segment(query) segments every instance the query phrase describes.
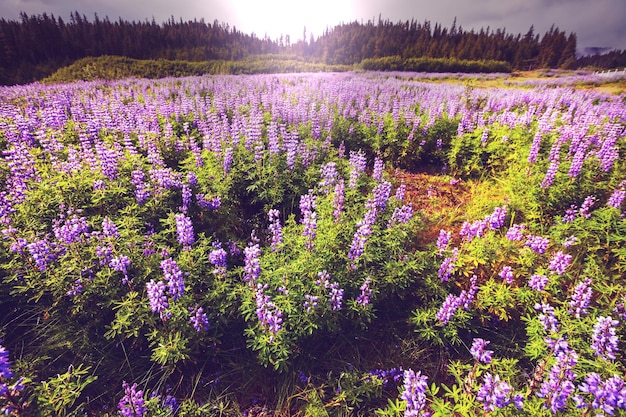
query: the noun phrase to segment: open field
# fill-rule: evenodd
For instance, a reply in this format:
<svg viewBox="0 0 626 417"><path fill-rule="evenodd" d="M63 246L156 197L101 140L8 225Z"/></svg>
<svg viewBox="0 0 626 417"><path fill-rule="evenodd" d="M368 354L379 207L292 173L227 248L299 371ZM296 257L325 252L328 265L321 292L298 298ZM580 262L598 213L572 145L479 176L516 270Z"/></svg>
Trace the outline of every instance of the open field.
<svg viewBox="0 0 626 417"><path fill-rule="evenodd" d="M626 407L624 340L626 313L626 81L594 78L590 73L436 74L387 72L344 72L94 81L0 87L0 346L0 405L6 414L51 416L114 415L332 416L511 415L529 416L620 414Z"/></svg>

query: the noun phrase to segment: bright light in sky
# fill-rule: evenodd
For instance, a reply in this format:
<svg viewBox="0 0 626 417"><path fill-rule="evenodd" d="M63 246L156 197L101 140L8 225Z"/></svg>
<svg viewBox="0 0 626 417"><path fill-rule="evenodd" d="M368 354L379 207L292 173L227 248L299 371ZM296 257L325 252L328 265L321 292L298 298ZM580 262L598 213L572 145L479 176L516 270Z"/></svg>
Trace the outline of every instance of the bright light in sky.
<svg viewBox="0 0 626 417"><path fill-rule="evenodd" d="M292 43L302 39L305 26L307 33L307 42L312 32L316 38L322 35L326 28L332 28L340 23L347 23L354 20L357 0L271 0L267 1L253 0L228 0L224 6L230 9L229 13L232 19L229 23L240 31L249 34L253 32L261 39L267 34L271 39L278 39L282 35L289 35Z"/></svg>

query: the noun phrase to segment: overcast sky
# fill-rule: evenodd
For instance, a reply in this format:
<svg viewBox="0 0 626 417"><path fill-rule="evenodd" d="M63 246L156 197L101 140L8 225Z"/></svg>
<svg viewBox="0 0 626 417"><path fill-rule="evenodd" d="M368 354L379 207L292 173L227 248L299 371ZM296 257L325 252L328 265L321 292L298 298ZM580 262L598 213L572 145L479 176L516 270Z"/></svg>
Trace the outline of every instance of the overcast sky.
<svg viewBox="0 0 626 417"><path fill-rule="evenodd" d="M289 35L292 42L302 38L305 26L308 39L311 35L320 36L327 27L331 28L340 23L359 21L378 20L379 15L393 22L415 19L420 22L426 20L449 28L456 16L458 26L468 31L489 27L493 30L500 28L511 34L526 33L532 24L536 33L543 35L553 24L562 31L576 33L579 50L591 47L626 50L626 0L170 0L0 0L0 17L17 20L21 11L31 15L46 12L67 19L71 11L78 11L92 20L95 12L101 17L107 16L114 21L120 17L126 20L156 20L159 24L171 18L189 20L204 18L207 24L217 20L235 27L245 33L253 33L260 37L267 35L273 39L278 39L280 35Z"/></svg>

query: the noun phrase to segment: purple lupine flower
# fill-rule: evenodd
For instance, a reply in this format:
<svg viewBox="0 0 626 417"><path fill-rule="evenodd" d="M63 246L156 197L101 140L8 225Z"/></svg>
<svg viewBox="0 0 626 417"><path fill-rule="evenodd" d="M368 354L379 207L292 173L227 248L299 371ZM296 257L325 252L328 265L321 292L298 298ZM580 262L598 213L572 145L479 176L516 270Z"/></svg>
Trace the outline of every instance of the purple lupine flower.
<svg viewBox="0 0 626 417"><path fill-rule="evenodd" d="M352 269L356 269L358 259L363 255L367 239L373 232L372 225L374 224L376 217L376 211L374 207L366 212L363 219L356 224L357 229L354 235L351 245L349 249L348 258L352 261L350 267Z"/></svg>
<svg viewBox="0 0 626 417"><path fill-rule="evenodd" d="M147 411L143 397L144 394L143 390L137 390L137 385L136 383L131 386L125 381L123 381L124 396L120 400L118 404L118 410L121 415L125 417L142 417Z"/></svg>
<svg viewBox="0 0 626 417"><path fill-rule="evenodd" d="M84 235L88 234L89 228L86 218L77 216L75 213L68 217L63 216L53 222L53 229L56 239L66 245L69 245L76 242L82 242ZM67 213L71 212L71 210Z"/></svg>
<svg viewBox="0 0 626 417"><path fill-rule="evenodd" d="M338 283L335 282L328 285L329 291L330 289L329 302L330 307L333 311L337 311L341 308L344 292L344 290L340 288Z"/></svg>
<svg viewBox="0 0 626 417"><path fill-rule="evenodd" d="M459 296L459 300L460 304L465 310L469 310L471 304L474 300L479 288L478 285L478 279L476 275L473 275L470 279L470 286L468 290L462 290Z"/></svg>
<svg viewBox="0 0 626 417"><path fill-rule="evenodd" d="M391 183L386 181L382 181L382 182L375 186L372 191L373 197L373 201L376 207L382 211L385 209L387 202L390 197L392 187Z"/></svg>
<svg viewBox="0 0 626 417"><path fill-rule="evenodd" d="M485 219L488 223L491 230L496 230L503 226L506 218L507 210L506 205L501 207L496 207L491 215L487 216Z"/></svg>
<svg viewBox="0 0 626 417"><path fill-rule="evenodd" d="M187 213L188 211L189 206L192 200L192 191L190 186L186 184L182 184L181 192L182 204L179 208L180 213Z"/></svg>
<svg viewBox="0 0 626 417"><path fill-rule="evenodd" d="M579 210L579 215L587 219L591 217L591 215L589 211L596 201L596 197L591 195L591 196L586 197L581 206Z"/></svg>
<svg viewBox="0 0 626 417"><path fill-rule="evenodd" d="M195 241L193 225L189 217L182 213L175 214L176 227L178 242L182 245L185 250L188 250Z"/></svg>
<svg viewBox="0 0 626 417"><path fill-rule="evenodd" d="M224 149L223 164L223 170L225 174L225 175L229 173L232 165L233 159L233 149L232 147L228 147Z"/></svg>
<svg viewBox="0 0 626 417"><path fill-rule="evenodd" d="M607 206L612 207L617 209L621 209L622 204L626 195L626 181L622 181L619 188L615 189L606 204Z"/></svg>
<svg viewBox="0 0 626 417"><path fill-rule="evenodd" d="M576 218L578 207L573 204L569 207L571 208L566 209L565 214L562 219L563 223L569 223L573 222Z"/></svg>
<svg viewBox="0 0 626 417"><path fill-rule="evenodd" d="M106 245L101 246L97 246L95 250L95 253L98 258L102 258L100 260L100 265L102 266L108 264L111 260L113 256L113 251L114 249L110 242L105 244Z"/></svg>
<svg viewBox="0 0 626 417"><path fill-rule="evenodd" d="M511 241L520 241L524 238L523 231L525 230L526 226L523 224L514 224L508 229L506 234L506 238Z"/></svg>
<svg viewBox="0 0 626 417"><path fill-rule="evenodd" d="M543 382L537 396L545 399L544 407L549 409L554 414L566 407L566 401L575 390L575 386L573 382L576 378L576 374L573 370L578 362L578 354L571 348L565 340L560 339L554 342L554 347L555 363L551 368L547 377Z"/></svg>
<svg viewBox="0 0 626 417"><path fill-rule="evenodd" d="M13 373L10 368L11 364L9 358L9 352L4 346L0 345L0 378L9 379L13 377ZM0 339L0 343L2 343L2 339Z"/></svg>
<svg viewBox="0 0 626 417"><path fill-rule="evenodd" d="M524 246L530 247L535 253L540 254L544 254L549 244L549 239L540 236L526 235L526 241Z"/></svg>
<svg viewBox="0 0 626 417"><path fill-rule="evenodd" d="M166 286L164 282L160 281L155 282L154 280L150 280L150 281L146 283L147 296L149 301L150 308L152 312L159 313L161 319L169 318L169 315L166 310L169 306L165 292Z"/></svg>
<svg viewBox="0 0 626 417"><path fill-rule="evenodd" d="M139 205L141 205L145 203L151 195L150 191L145 183L145 173L141 170L134 170L131 174L131 183L135 188L135 196Z"/></svg>
<svg viewBox="0 0 626 417"><path fill-rule="evenodd" d="M197 193L195 197L196 197L196 201L198 205L198 206L212 210L218 210L221 205L221 201L220 197L215 197L211 199L207 199L206 195L201 193Z"/></svg>
<svg viewBox="0 0 626 417"><path fill-rule="evenodd" d="M255 285L256 281L260 274L260 264L259 257L261 253L260 248L258 244L251 244L244 249L244 281L251 285Z"/></svg>
<svg viewBox="0 0 626 417"><path fill-rule="evenodd" d="M53 248L47 239L42 239L33 242L26 245L26 248L29 252L33 261L37 267L41 272L45 272L48 265L55 260L55 256L53 252Z"/></svg>
<svg viewBox="0 0 626 417"><path fill-rule="evenodd" d="M122 272L124 276L122 280L122 284L127 284L129 280L128 275L128 268L131 263L128 257L124 255L120 255L120 256L112 258L109 262L109 267L116 271Z"/></svg>
<svg viewBox="0 0 626 417"><path fill-rule="evenodd" d="M464 222L459 233L460 235L465 241L470 242L475 238L479 238L482 237L488 222L484 219L480 219L482 220L477 220L473 222Z"/></svg>
<svg viewBox="0 0 626 417"><path fill-rule="evenodd" d="M190 315L190 322L194 328L199 334L199 332L207 330L210 326L207 315L204 312L203 308L196 304L194 308L189 307Z"/></svg>
<svg viewBox="0 0 626 417"><path fill-rule="evenodd" d="M277 251L279 247L282 243L282 227L280 221L280 212L276 209L272 209L268 211L269 224L268 228L272 235L272 238L270 246L273 251Z"/></svg>
<svg viewBox="0 0 626 417"><path fill-rule="evenodd" d="M179 299L184 293L185 289L184 280L184 275L175 261L170 258L168 258L161 261L160 266L163 272L165 280L167 281L168 291L171 296L175 300Z"/></svg>
<svg viewBox="0 0 626 417"><path fill-rule="evenodd" d="M402 180L400 185L397 189L395 195L396 200L401 201L403 201L405 196L406 190L406 185L404 181L405 180Z"/></svg>
<svg viewBox="0 0 626 417"><path fill-rule="evenodd" d="M372 290L370 287L371 282L371 278L367 277L362 285L361 284L360 291L361 291L359 296L357 297L356 302L361 305L365 306L369 305L371 300L370 299L372 295Z"/></svg>
<svg viewBox="0 0 626 417"><path fill-rule="evenodd" d="M493 351L486 349L486 346L491 343L481 338L474 338L470 351L473 357L477 362L481 362L487 364L491 362Z"/></svg>
<svg viewBox="0 0 626 417"><path fill-rule="evenodd" d="M305 301L303 305L307 313L311 313L314 309L314 308L318 306L319 297L317 296L312 295L308 294L305 294Z"/></svg>
<svg viewBox="0 0 626 417"><path fill-rule="evenodd" d="M549 270L553 271L559 275L562 275L570 264L572 260L572 256L559 251L554 254L548 267Z"/></svg>
<svg viewBox="0 0 626 417"><path fill-rule="evenodd" d="M262 286L261 284L257 284L256 298L256 311L257 317L263 329L271 333L270 341L273 341L275 336L282 328L282 313L275 303L272 302L270 297L264 294L264 289L266 289L268 285Z"/></svg>
<svg viewBox="0 0 626 417"><path fill-rule="evenodd" d="M411 219L414 213L411 204L407 204L400 207L395 208L389 221L387 226L388 228L396 224L407 224Z"/></svg>
<svg viewBox="0 0 626 417"><path fill-rule="evenodd" d="M334 208L333 215L335 219L335 223L338 223L340 218L343 211L344 199L344 193L345 187L343 179L340 179L335 186L333 197L333 206Z"/></svg>
<svg viewBox="0 0 626 417"><path fill-rule="evenodd" d="M304 226L302 235L307 238L306 245L307 249L311 250L314 245L314 240L316 236L317 220L317 215L314 210L316 207L316 198L310 190L308 194L301 196L300 207L302 218L301 222Z"/></svg>
<svg viewBox="0 0 626 417"><path fill-rule="evenodd" d="M509 266L504 266L499 273L499 276L508 284L513 284L514 280L514 275L511 267Z"/></svg>
<svg viewBox="0 0 626 417"><path fill-rule="evenodd" d="M450 277L454 271L455 267L455 263L458 259L458 248L453 248L451 256L447 257L443 260L438 272L438 276L442 282L448 281Z"/></svg>
<svg viewBox="0 0 626 417"><path fill-rule="evenodd" d="M494 376L490 373L486 373L483 379L483 383L479 389L476 397L478 401L482 402L485 411L495 411L496 409L503 408L511 404L512 400L518 409L522 409L523 403L523 397L519 394L511 396L512 388L508 382L500 380L499 374Z"/></svg>
<svg viewBox="0 0 626 417"><path fill-rule="evenodd" d="M530 277L530 278L528 282L528 286L534 290L537 291L542 291L548 283L548 279L545 275L535 274Z"/></svg>
<svg viewBox="0 0 626 417"><path fill-rule="evenodd" d="M580 404L577 408L588 408L590 405L594 410L598 410L597 415L604 415L603 412L613 416L617 408L626 409L626 384L620 376L616 375L607 379L606 381L602 381L601 377L596 373L593 372L585 376L585 381L578 386L579 391L591 395L593 398L591 404L585 403L582 398L578 399Z"/></svg>
<svg viewBox="0 0 626 417"><path fill-rule="evenodd" d="M400 398L408 403L407 404L404 415L406 417L416 417L425 416L424 408L426 407L427 376L423 375L419 371L416 373L410 369L404 370L404 388Z"/></svg>
<svg viewBox="0 0 626 417"><path fill-rule="evenodd" d="M578 283L575 288L570 301L569 302L570 307L569 312L574 314L576 318L580 318L582 314L588 314L587 308L589 307L593 292L592 291L592 280L589 278L585 278L582 282Z"/></svg>
<svg viewBox="0 0 626 417"><path fill-rule="evenodd" d="M365 154L361 151L358 152L350 151L349 162L351 169L349 176L349 182L348 186L353 189L357 186L357 181L362 173L365 172L367 165L367 160Z"/></svg>
<svg viewBox="0 0 626 417"><path fill-rule="evenodd" d="M82 288L82 282L80 278L79 278L74 281L74 282L69 289L66 294L70 297L74 297L81 293L82 293L83 286Z"/></svg>
<svg viewBox="0 0 626 417"><path fill-rule="evenodd" d="M227 261L227 253L221 246L220 242L214 242L213 246L214 248L209 254L209 262L216 267L213 271L213 273L220 277L224 277L226 275Z"/></svg>
<svg viewBox="0 0 626 417"><path fill-rule="evenodd" d="M439 235L436 244L436 246L438 250L438 256L442 256L445 251L446 250L451 238L452 234L453 233L443 230L445 229L440 229Z"/></svg>
<svg viewBox="0 0 626 417"><path fill-rule="evenodd" d="M543 312L538 317L543 326L545 331L550 332L558 332L559 328L558 325L558 321L555 316L555 309L550 305L545 303L541 304L537 303L534 307L536 310L540 310Z"/></svg>
<svg viewBox="0 0 626 417"><path fill-rule="evenodd" d="M459 308L460 308L464 301L462 298L453 294L449 294L436 314L436 318L445 326L451 319Z"/></svg>
<svg viewBox="0 0 626 417"><path fill-rule="evenodd" d="M382 182L383 177L384 163L380 158L376 157L374 161L373 173L372 176L374 180L378 182Z"/></svg>
<svg viewBox="0 0 626 417"><path fill-rule="evenodd" d="M609 316L605 317L601 316L598 317L593 329L592 340L592 344L591 346L596 355L606 360L610 359L614 360L616 359L615 354L618 348L618 344L619 340L615 328L619 325L619 321Z"/></svg>
<svg viewBox="0 0 626 417"><path fill-rule="evenodd" d="M329 162L320 168L322 179L319 185L325 195L329 194L335 185L337 180L337 170L335 162Z"/></svg>
<svg viewBox="0 0 626 417"><path fill-rule="evenodd" d="M572 235L563 240L563 246L567 248L572 246L578 242L578 238Z"/></svg>
<svg viewBox="0 0 626 417"><path fill-rule="evenodd" d="M103 236L108 237L119 238L119 232L116 226L113 221L112 221L107 217L105 217L102 222Z"/></svg>

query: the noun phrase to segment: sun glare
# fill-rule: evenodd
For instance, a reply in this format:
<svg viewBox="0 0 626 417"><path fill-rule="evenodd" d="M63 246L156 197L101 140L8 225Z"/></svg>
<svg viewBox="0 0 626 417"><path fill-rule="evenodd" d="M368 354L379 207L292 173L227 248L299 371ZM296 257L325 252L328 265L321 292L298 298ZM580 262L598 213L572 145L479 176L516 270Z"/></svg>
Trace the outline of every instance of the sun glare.
<svg viewBox="0 0 626 417"><path fill-rule="evenodd" d="M327 27L331 28L339 23L354 20L354 8L355 0L318 0L314 1L278 0L265 1L251 0L231 0L229 5L232 17L232 24L245 33L254 33L259 37L263 37L267 34L271 39L277 39L282 35L289 35L291 42L301 40L304 34L304 29L306 26L307 40L312 33L316 37L321 35Z"/></svg>

